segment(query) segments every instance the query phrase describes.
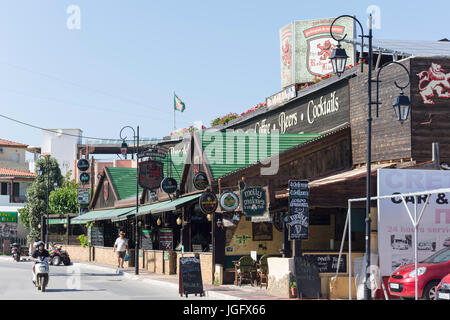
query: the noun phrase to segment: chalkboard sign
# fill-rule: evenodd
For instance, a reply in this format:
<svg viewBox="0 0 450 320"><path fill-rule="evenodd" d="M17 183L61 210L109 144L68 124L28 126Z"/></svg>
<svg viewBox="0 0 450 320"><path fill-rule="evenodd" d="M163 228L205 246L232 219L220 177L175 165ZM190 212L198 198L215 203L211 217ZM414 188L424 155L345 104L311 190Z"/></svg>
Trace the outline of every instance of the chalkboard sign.
<svg viewBox="0 0 450 320"><path fill-rule="evenodd" d="M90 228L91 232L91 245L94 246L99 246L103 247L104 245L104 237L103 228L101 227L92 227Z"/></svg>
<svg viewBox="0 0 450 320"><path fill-rule="evenodd" d="M295 269L295 274L298 290L298 298L320 298L321 292L321 280L319 274L318 268L313 258L309 256L304 256L300 257L294 257Z"/></svg>
<svg viewBox="0 0 450 320"><path fill-rule="evenodd" d="M160 229L159 236L159 250L173 250L173 233L172 229L164 228L166 229Z"/></svg>
<svg viewBox="0 0 450 320"><path fill-rule="evenodd" d="M152 250L153 248L152 234L152 230L148 230L144 229L142 231L141 248L143 249Z"/></svg>
<svg viewBox="0 0 450 320"><path fill-rule="evenodd" d="M339 254L304 254L303 256L309 257L313 259L318 268L319 273L336 273L337 266L339 257ZM341 260L339 266L339 273L347 273L347 262L346 255L342 255Z"/></svg>
<svg viewBox="0 0 450 320"><path fill-rule="evenodd" d="M308 181L289 180L289 215L286 219L286 222L289 226L289 236L290 240L308 239L309 235L309 207L308 200L309 194Z"/></svg>
<svg viewBox="0 0 450 320"><path fill-rule="evenodd" d="M179 285L179 292L180 296L184 295L188 298L188 294L200 294L200 296L204 296L202 279L200 263L200 259L196 257L181 257L180 260Z"/></svg>

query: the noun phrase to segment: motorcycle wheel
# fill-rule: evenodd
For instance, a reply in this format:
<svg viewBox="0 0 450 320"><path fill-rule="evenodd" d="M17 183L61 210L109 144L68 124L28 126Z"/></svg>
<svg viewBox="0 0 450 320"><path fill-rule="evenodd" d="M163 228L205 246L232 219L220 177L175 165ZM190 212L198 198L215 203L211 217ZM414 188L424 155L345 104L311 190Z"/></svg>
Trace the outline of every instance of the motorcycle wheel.
<svg viewBox="0 0 450 320"><path fill-rule="evenodd" d="M66 266L71 264L70 258L68 256L67 258L63 260L63 264Z"/></svg>
<svg viewBox="0 0 450 320"><path fill-rule="evenodd" d="M60 265L61 261L61 258L58 256L54 256L52 260L52 264L53 266L57 266Z"/></svg>
<svg viewBox="0 0 450 320"><path fill-rule="evenodd" d="M16 262L20 262L20 256L18 255L16 255L16 260L15 258Z"/></svg>

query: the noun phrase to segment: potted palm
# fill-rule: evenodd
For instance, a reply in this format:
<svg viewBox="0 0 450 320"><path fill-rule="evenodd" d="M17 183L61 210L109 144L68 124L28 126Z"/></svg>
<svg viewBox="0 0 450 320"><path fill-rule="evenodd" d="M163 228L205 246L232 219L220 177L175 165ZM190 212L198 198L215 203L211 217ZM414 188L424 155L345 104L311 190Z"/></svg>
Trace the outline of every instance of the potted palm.
<svg viewBox="0 0 450 320"><path fill-rule="evenodd" d="M290 293L290 298L297 298L298 296L298 291L297 284L294 280L293 282L290 282L290 290L289 295Z"/></svg>

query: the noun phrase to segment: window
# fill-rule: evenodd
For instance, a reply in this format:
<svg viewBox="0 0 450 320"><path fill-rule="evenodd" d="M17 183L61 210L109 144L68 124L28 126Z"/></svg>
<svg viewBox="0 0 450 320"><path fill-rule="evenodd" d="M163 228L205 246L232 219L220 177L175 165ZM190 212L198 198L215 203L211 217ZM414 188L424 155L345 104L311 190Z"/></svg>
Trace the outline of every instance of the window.
<svg viewBox="0 0 450 320"><path fill-rule="evenodd" d="M1 185L1 195L8 195L8 183L4 182L2 182Z"/></svg>

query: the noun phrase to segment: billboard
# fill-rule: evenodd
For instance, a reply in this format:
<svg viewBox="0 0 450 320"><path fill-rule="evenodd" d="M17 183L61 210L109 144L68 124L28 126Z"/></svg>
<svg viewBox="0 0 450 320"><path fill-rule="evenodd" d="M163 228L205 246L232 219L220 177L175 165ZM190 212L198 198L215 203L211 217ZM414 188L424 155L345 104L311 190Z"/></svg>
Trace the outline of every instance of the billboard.
<svg viewBox="0 0 450 320"><path fill-rule="evenodd" d="M320 77L328 74L332 72L332 68L329 58L333 49L337 46L337 42L330 35L330 28L334 18L327 18L311 20L296 21L280 29L280 47L281 69L281 83L283 88L296 83L313 82L315 77ZM354 21L350 18L341 18L333 26L333 33L338 40L347 34L346 39L354 39ZM353 65L355 62L355 56L354 45L343 42L341 44L346 51L349 58L346 65Z"/></svg>
<svg viewBox="0 0 450 320"><path fill-rule="evenodd" d="M378 248L380 260L380 270L382 276L388 276L399 266L414 262L414 227L401 198L397 198L378 200ZM418 258L419 262L446 246L450 246L450 208L448 203L450 194L435 194L431 197L418 228ZM450 171L432 170L398 169L378 169L378 195L381 196L399 193L409 193L444 188L450 188ZM426 194L417 199L417 215L418 217L426 201ZM405 197L408 207L414 218L414 197Z"/></svg>

